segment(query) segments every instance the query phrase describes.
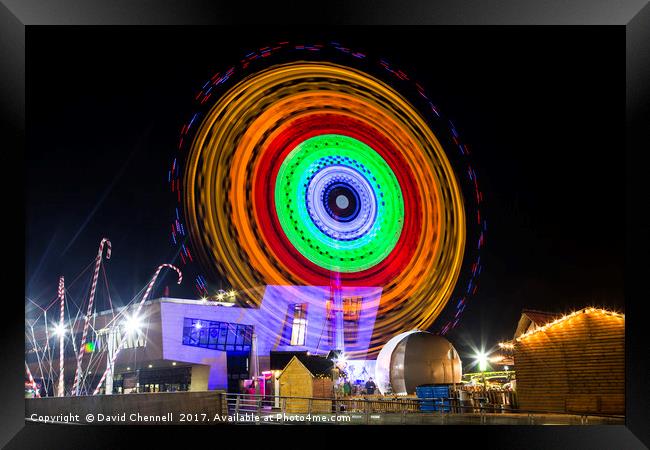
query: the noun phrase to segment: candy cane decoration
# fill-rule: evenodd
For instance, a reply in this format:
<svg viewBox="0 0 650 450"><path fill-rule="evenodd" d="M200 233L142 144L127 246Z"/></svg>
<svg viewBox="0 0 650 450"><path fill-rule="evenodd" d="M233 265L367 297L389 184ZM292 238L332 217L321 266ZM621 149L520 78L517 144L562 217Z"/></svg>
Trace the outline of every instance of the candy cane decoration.
<svg viewBox="0 0 650 450"><path fill-rule="evenodd" d="M35 382L28 365L26 361L25 360L25 364L26 372L27 374L29 379L29 383L30 383L35 392L35 396L40 399L40 393Z"/></svg>
<svg viewBox="0 0 650 450"><path fill-rule="evenodd" d="M95 296L97 282L103 253L104 245L107 244L106 260L110 259L111 255L111 242L107 238L103 238L100 244L96 260L94 273L91 288L87 312L85 318L81 341L77 358L77 365L72 392L72 395L79 395L80 391L80 387L79 385L81 378L82 366L82 362L84 351L84 347L86 343L87 333L92 313L93 304Z"/></svg>
<svg viewBox="0 0 650 450"><path fill-rule="evenodd" d="M64 301L65 297L64 282L64 277L61 275L59 282L58 294L60 302L60 319L58 331L59 337L59 367L60 369L58 385L58 396L62 398L65 394L64 385L64 340L65 336L64 319Z"/></svg>
<svg viewBox="0 0 650 450"><path fill-rule="evenodd" d="M149 295L162 268L167 267L177 272L178 276L178 280L177 284L181 284L182 280L182 272L176 267L170 264L162 264L157 269L149 284L145 293L139 303L133 317L137 317ZM97 395L108 373L112 371L118 354L128 337L129 336L125 333L114 352L113 356L110 359L106 369L103 374L96 388L93 393L93 395Z"/></svg>

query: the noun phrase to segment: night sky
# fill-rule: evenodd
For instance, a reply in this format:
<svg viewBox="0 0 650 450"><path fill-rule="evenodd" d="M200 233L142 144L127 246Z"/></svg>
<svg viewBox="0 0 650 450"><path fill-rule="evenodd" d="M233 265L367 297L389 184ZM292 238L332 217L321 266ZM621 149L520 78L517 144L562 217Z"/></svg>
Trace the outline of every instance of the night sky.
<svg viewBox="0 0 650 450"><path fill-rule="evenodd" d="M333 40L387 59L419 80L443 113L451 118L473 153L474 165L483 189L488 226L478 293L470 301L460 325L448 337L463 351L469 343L489 346L512 336L522 308L563 312L595 304L623 311L624 193L624 123L619 120L625 109L624 30L604 27L464 28L345 28L316 32L313 28L288 32L258 27L210 28L108 28L77 29L31 28L26 32L29 58L27 62L26 297L43 304L55 298L58 275L64 274L69 283L93 260L102 236L111 238L114 257L105 265L115 305L129 300L147 283L158 264L174 261L175 249L170 243L169 227L175 204L169 192L166 173L175 153L178 134L192 109L192 95L214 73L235 64L248 51L279 40L312 42ZM182 286L170 286L172 296L196 298L191 279ZM80 296L90 277L88 271L70 290Z"/></svg>

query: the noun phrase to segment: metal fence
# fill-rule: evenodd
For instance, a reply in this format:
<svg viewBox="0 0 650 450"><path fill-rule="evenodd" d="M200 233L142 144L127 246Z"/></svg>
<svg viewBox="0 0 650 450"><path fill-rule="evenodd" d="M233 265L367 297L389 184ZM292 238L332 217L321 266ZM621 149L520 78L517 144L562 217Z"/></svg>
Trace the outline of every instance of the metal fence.
<svg viewBox="0 0 650 450"><path fill-rule="evenodd" d="M501 408L503 405L480 404L479 406L465 404L457 398L361 398L357 397L327 398L292 397L280 396L224 393L222 403L225 413L239 418L235 423L267 423L283 424L301 422L308 424L314 423L314 416L324 423L375 424L520 424L524 425L539 424L564 424L568 425L607 424L624 424L624 416L575 412L510 409Z"/></svg>

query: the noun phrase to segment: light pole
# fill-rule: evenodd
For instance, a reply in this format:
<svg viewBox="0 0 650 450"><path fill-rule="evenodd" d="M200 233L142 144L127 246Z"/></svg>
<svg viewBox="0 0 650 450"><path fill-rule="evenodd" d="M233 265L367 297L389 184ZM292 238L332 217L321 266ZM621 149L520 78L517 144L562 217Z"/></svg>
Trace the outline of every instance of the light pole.
<svg viewBox="0 0 650 450"><path fill-rule="evenodd" d="M488 356L484 351L480 351L475 355L475 359L478 365L479 370L481 373L482 377L483 391L483 395L485 399L487 396L487 389L485 376L485 372L487 368Z"/></svg>

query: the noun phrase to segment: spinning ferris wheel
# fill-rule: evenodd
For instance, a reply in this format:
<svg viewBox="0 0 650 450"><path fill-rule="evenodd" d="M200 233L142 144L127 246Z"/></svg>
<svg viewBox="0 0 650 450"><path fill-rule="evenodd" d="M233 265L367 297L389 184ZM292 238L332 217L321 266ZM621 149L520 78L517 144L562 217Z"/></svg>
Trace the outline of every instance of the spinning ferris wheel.
<svg viewBox="0 0 650 450"><path fill-rule="evenodd" d="M197 110L181 131L178 157L174 159L168 178L178 205L172 227L172 241L179 246L182 264L198 263L197 290L203 296L211 295L210 280L220 279L243 291L248 304L260 304L259 285L330 286L335 304L340 286L381 287L382 293L374 327L376 336L390 336L415 328L430 328L454 294L464 266L469 269L467 288L458 295L455 314L441 329L442 334L457 324L468 297L475 291L486 224L480 213L481 193L468 157L469 152L452 124L441 115L420 85L382 59L374 65L394 82L367 68L374 64L370 57L335 44L293 45L285 41L249 54L237 65L212 77L196 96ZM407 83L428 111L424 111L399 91Z"/></svg>

